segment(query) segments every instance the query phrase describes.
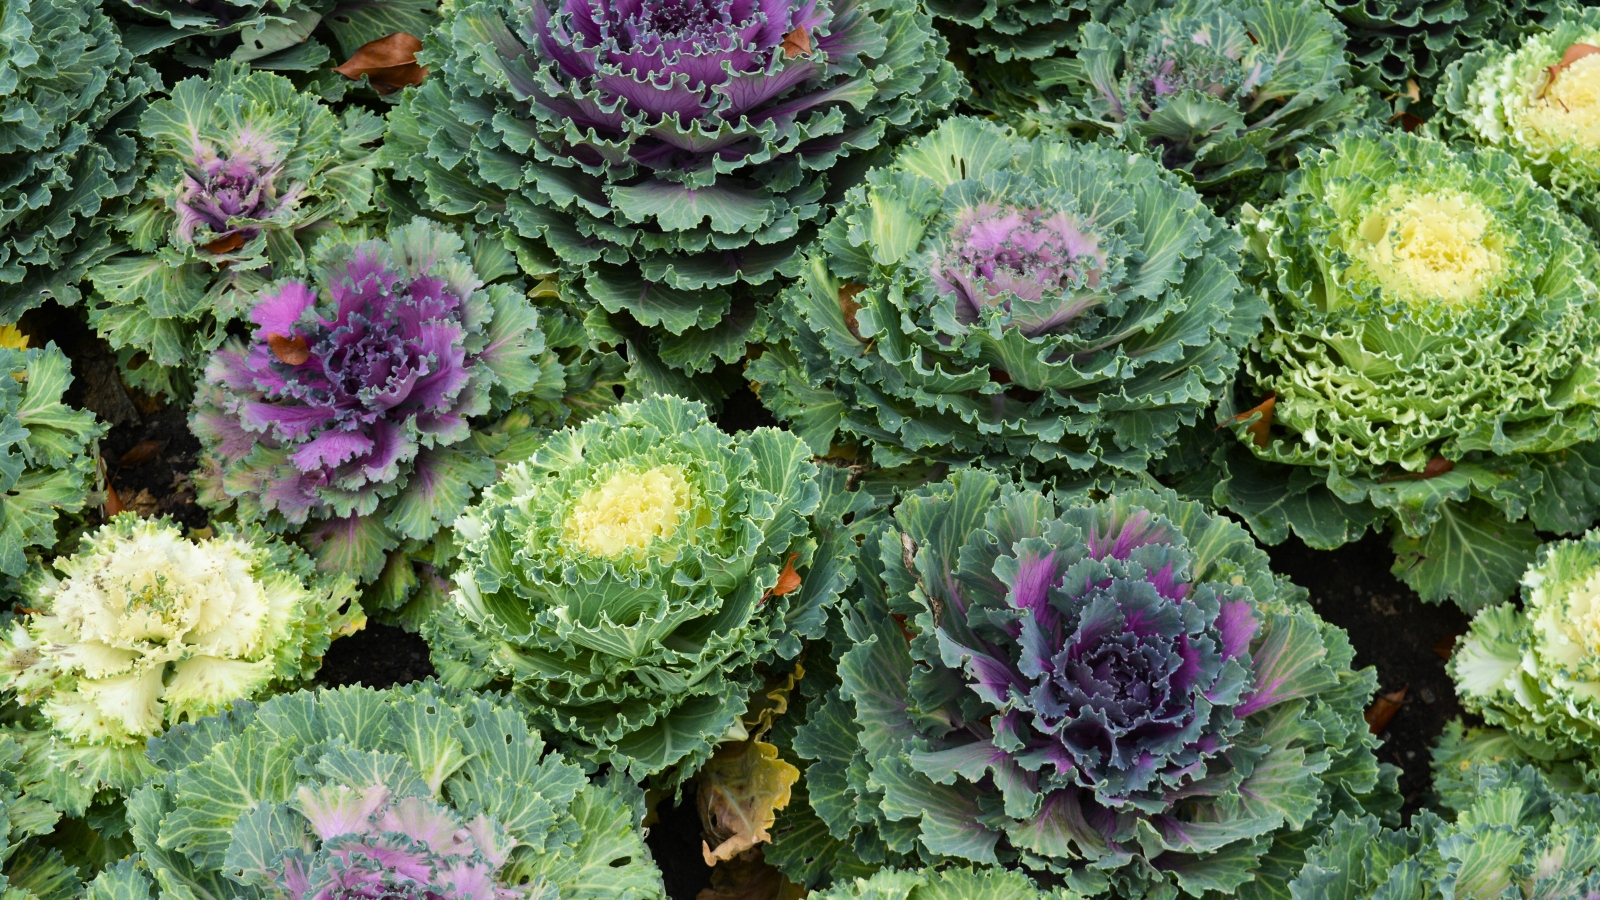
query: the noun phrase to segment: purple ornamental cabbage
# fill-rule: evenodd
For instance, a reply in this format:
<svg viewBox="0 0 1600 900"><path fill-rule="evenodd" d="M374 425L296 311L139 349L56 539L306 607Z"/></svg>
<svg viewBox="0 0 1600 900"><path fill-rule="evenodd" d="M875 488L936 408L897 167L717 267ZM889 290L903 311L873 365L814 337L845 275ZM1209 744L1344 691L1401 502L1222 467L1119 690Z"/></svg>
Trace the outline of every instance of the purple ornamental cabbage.
<svg viewBox="0 0 1600 900"><path fill-rule="evenodd" d="M499 695L452 691L430 680L385 690L355 687L280 695L258 706L242 702L229 714L176 726L150 744L149 757L157 774L127 802L131 836L159 883L198 886L197 896L306 900L665 900L662 882L639 827L645 811L642 791L624 778L589 781L580 766L548 748L515 704Z"/></svg>
<svg viewBox="0 0 1600 900"><path fill-rule="evenodd" d="M656 349L670 366L698 371L742 357L747 340L760 340L761 319L752 306L776 276L796 274L800 251L829 212L826 197L849 184L829 171L845 157L877 147L954 102L960 82L927 15L913 0L474 0L456 5L449 22L431 34L418 58L433 74L393 113L385 153L401 174L424 184L429 204L442 212L505 220L526 237L546 240L562 261L585 272L585 290L615 317L612 325L632 337L637 325L658 328Z"/></svg>
<svg viewBox="0 0 1600 900"><path fill-rule="evenodd" d="M282 164L269 163L247 149L230 156L208 151L184 174L182 185L175 199L178 220L176 234L182 242L195 245L197 233L204 235L210 245L220 245L236 237L247 242L261 233L261 228L255 225L235 224L235 220L262 220L271 218L295 205L303 187L296 183L280 196L275 181Z"/></svg>
<svg viewBox="0 0 1600 900"><path fill-rule="evenodd" d="M257 325L248 344L233 342L214 355L191 422L206 450L202 479L206 501L216 508L236 503L241 519L262 520L277 530L307 530L323 566L374 578L400 540L425 541L463 509L475 490L495 478L494 437L474 437L474 418L504 413L541 380L543 340L534 311L514 285L483 287L454 234L419 219L379 241L331 240L318 247L320 277L316 283L293 278L263 292L248 317Z"/></svg>
<svg viewBox="0 0 1600 900"><path fill-rule="evenodd" d="M889 527L865 545L861 597L844 624L848 640L836 648L840 685L816 705L793 743L796 752L813 761L806 773L809 800L841 854L925 864L948 858L1053 871L1083 893L1131 896L1265 891L1293 875L1296 840L1325 826L1333 808L1380 787L1380 774L1362 712L1376 684L1371 670L1352 671L1353 652L1342 632L1318 618L1295 587L1271 574L1265 556L1241 528L1167 492L1130 491L1099 501L1016 488L979 469L906 495ZM773 860L826 858L817 844L785 848L781 822Z"/></svg>

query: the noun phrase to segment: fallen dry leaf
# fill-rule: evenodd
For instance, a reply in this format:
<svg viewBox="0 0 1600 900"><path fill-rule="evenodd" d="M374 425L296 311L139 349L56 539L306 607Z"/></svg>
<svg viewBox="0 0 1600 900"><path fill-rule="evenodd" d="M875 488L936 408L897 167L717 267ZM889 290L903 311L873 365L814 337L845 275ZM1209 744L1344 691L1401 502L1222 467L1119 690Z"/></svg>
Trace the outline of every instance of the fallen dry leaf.
<svg viewBox="0 0 1600 900"><path fill-rule="evenodd" d="M1454 467L1454 462L1441 456L1435 456L1426 463L1422 472L1416 473L1409 473L1382 479L1379 483L1386 483L1398 480L1425 480L1449 473Z"/></svg>
<svg viewBox="0 0 1600 900"><path fill-rule="evenodd" d="M791 59L803 54L809 54L812 49L811 39L808 31L803 24L798 26L783 37L782 46L785 53L785 58Z"/></svg>
<svg viewBox="0 0 1600 900"><path fill-rule="evenodd" d="M779 758L776 746L756 740L749 740L722 747L699 773L696 794L704 835L718 842L715 848L703 841L703 854L707 866L715 866L769 840L776 813L789 804L792 787L801 776L798 768Z"/></svg>
<svg viewBox="0 0 1600 900"><path fill-rule="evenodd" d="M1589 56L1600 52L1600 47L1580 42L1569 45L1560 62L1555 65L1548 67L1546 80L1538 95L1541 99L1561 72L1578 61Z"/></svg>
<svg viewBox="0 0 1600 900"><path fill-rule="evenodd" d="M801 578L794 568L794 564L798 557L799 553L791 553L784 567L779 576L775 586L771 589L770 594L776 596L784 596L798 589L801 584Z"/></svg>
<svg viewBox="0 0 1600 900"><path fill-rule="evenodd" d="M357 49L350 59L333 70L352 80L366 76L371 86L380 94L389 94L407 86L420 85L429 70L416 64L416 54L422 47L422 42L416 37L404 32L398 32L370 42Z"/></svg>
<svg viewBox="0 0 1600 900"><path fill-rule="evenodd" d="M1372 735L1381 734L1401 708L1408 692L1409 686L1404 686L1397 690L1379 694L1365 712L1365 720Z"/></svg>
<svg viewBox="0 0 1600 900"><path fill-rule="evenodd" d="M1459 638L1467 632L1464 631L1450 633L1433 644L1431 650L1438 656L1447 661L1452 657Z"/></svg>
<svg viewBox="0 0 1600 900"><path fill-rule="evenodd" d="M839 302L848 330L859 341L863 340L859 330L857 315L862 306L853 299L867 288L864 284L846 283L839 288Z"/></svg>
<svg viewBox="0 0 1600 900"><path fill-rule="evenodd" d="M752 695L747 710L741 717L741 723L750 739L759 740L763 738L778 718L787 712L790 695L805 673L802 661L797 661L792 671L776 675L769 674L763 689Z"/></svg>
<svg viewBox="0 0 1600 900"><path fill-rule="evenodd" d="M107 483L105 487L105 500L102 506L103 517L108 519L124 511L125 507L122 501L112 485Z"/></svg>
<svg viewBox="0 0 1600 900"><path fill-rule="evenodd" d="M167 444L167 440L149 439L138 443L120 456L117 465L119 469L131 468L146 464L154 459Z"/></svg>
<svg viewBox="0 0 1600 900"><path fill-rule="evenodd" d="M300 336L287 337L271 332L268 336L269 345L278 360L289 365L301 365L309 360L310 354L308 346L304 338Z"/></svg>
<svg viewBox="0 0 1600 900"><path fill-rule="evenodd" d="M126 508L143 518L155 517L161 513L161 504L159 499L150 491L146 488L141 488L133 497L125 502Z"/></svg>
<svg viewBox="0 0 1600 900"><path fill-rule="evenodd" d="M1274 394L1270 394L1260 404L1225 420L1217 426L1217 430L1229 425L1241 422L1258 413L1261 415L1257 420L1246 427L1246 431L1251 435L1253 444L1260 449L1268 446L1276 399Z"/></svg>
<svg viewBox="0 0 1600 900"><path fill-rule="evenodd" d="M761 848L756 847L714 868L711 874L711 884L697 895L696 900L801 900L807 893L803 886L794 883L775 868L764 861Z"/></svg>
<svg viewBox="0 0 1600 900"><path fill-rule="evenodd" d="M204 249L215 254L221 254L231 252L238 249L244 245L245 239L240 233L233 233L218 238L206 244Z"/></svg>

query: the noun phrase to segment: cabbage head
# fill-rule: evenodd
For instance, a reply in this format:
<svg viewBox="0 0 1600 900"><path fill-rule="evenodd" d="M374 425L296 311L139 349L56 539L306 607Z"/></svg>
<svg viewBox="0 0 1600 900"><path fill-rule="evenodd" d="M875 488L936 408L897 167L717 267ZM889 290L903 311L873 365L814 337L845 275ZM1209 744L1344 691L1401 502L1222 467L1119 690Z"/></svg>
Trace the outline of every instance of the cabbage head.
<svg viewBox="0 0 1600 900"><path fill-rule="evenodd" d="M118 29L94 0L8 0L0 9L0 122L6 123L0 130L0 324L15 322L22 313L49 298L68 306L81 297L77 285L86 269L106 253L108 225L98 216L109 201L128 192L134 185L136 150L133 134L147 93L161 88L160 77L121 45Z"/></svg>
<svg viewBox="0 0 1600 900"><path fill-rule="evenodd" d="M163 896L225 897L234 900L346 900L389 898L488 900L579 898L586 900L665 900L661 877L638 828L644 812L643 793L619 777L590 783L579 766L548 750L540 735L500 696L459 693L428 681L382 691L356 687L287 694L259 705L241 704L228 714L176 727L150 744L149 757L156 774L127 801L132 837Z"/></svg>
<svg viewBox="0 0 1600 900"><path fill-rule="evenodd" d="M804 263L801 281L783 295L785 342L749 365L765 403L823 456L833 444L870 444L880 466L925 461L1082 469L1108 466L1138 472L1166 452L1180 426L1194 423L1232 377L1241 348L1260 327L1261 306L1237 280L1239 239L1180 179L1143 155L1043 139L1028 141L984 120L960 117L901 149L892 165L873 170L848 198Z"/></svg>
<svg viewBox="0 0 1600 900"><path fill-rule="evenodd" d="M1493 43L1451 66L1440 92L1440 105L1449 112L1447 130L1509 152L1556 196L1580 213L1592 226L1600 224L1600 205L1594 197L1600 186L1600 55L1600 9L1590 8L1554 16L1515 48Z"/></svg>
<svg viewBox="0 0 1600 900"><path fill-rule="evenodd" d="M188 539L171 520L145 520L125 512L84 538L77 553L33 570L23 584L24 600L33 613L12 623L0 639L0 687L13 692L21 703L38 706L57 738L50 749L60 767L78 773L82 780L128 791L143 779L145 741L178 721L215 714L238 702L311 678L333 638L360 628L365 622L347 579L319 577L306 554L253 528L221 527L215 537Z"/></svg>
<svg viewBox="0 0 1600 900"><path fill-rule="evenodd" d="M1579 751L1600 760L1600 530L1592 530L1578 539L1558 541L1540 548L1537 559L1522 578L1522 609L1509 602L1479 611L1448 665L1463 707L1488 722L1555 751Z"/></svg>
<svg viewBox="0 0 1600 900"><path fill-rule="evenodd" d="M1478 781L1485 766L1535 767L1553 790L1563 793L1595 793L1600 784L1600 771L1593 766L1588 752L1571 746L1557 747L1521 733L1494 726L1467 725L1459 717L1448 723L1431 750L1431 807L1456 813L1470 808L1477 798Z"/></svg>
<svg viewBox="0 0 1600 900"><path fill-rule="evenodd" d="M1501 0L1487 3L1476 0L1321 0L1344 24L1348 37L1348 52L1356 81L1390 101L1397 112L1406 112L1421 119L1428 119L1437 111L1434 106L1436 91L1451 64L1497 39L1505 41L1561 7L1561 0Z"/></svg>
<svg viewBox="0 0 1600 900"><path fill-rule="evenodd" d="M860 158L953 104L960 82L928 17L913 0L475 0L457 4L417 57L432 73L391 115L384 153L398 174L423 183L429 205L442 213L505 222L527 237L546 241L567 268L582 272L584 292L610 315L610 327L640 354L672 369L699 373L743 357L747 343L761 340L765 313L757 301L772 294L776 278L797 273L802 246L812 238L839 193L859 176Z"/></svg>
<svg viewBox="0 0 1600 900"><path fill-rule="evenodd" d="M914 871L883 870L871 876L840 883L830 889L808 895L815 900L1078 900L1079 895L1063 888L1047 891L1039 888L1021 873L997 869L951 868Z"/></svg>
<svg viewBox="0 0 1600 900"><path fill-rule="evenodd" d="M21 576L29 564L24 552L31 547L50 547L57 542L56 522L60 513L76 513L85 506L94 482L99 439L106 430L91 412L73 409L61 401L72 380L70 360L51 342L40 348L27 349L25 340L12 326L0 326L0 575Z"/></svg>
<svg viewBox="0 0 1600 900"><path fill-rule="evenodd" d="M1271 303L1270 324L1248 351L1237 387L1223 398L1218 418L1238 434L1221 456L1226 470L1211 497L1244 517L1265 543L1282 542L1291 530L1313 548L1335 547L1387 522L1393 524L1397 574L1430 602L1450 597L1469 611L1508 596L1539 542L1534 531L1581 532L1600 514L1600 319L1593 244L1585 230L1503 152L1489 148L1457 153L1444 143L1408 134L1351 133L1337 138L1330 149L1305 153L1289 194L1263 211L1246 210L1247 277Z"/></svg>
<svg viewBox="0 0 1600 900"><path fill-rule="evenodd" d="M804 774L809 800L831 839L865 860L901 857L1013 865L1057 876L1086 895L1198 897L1214 892L1255 898L1279 895L1306 843L1340 809L1359 813L1361 797L1388 792L1362 712L1376 684L1372 670L1355 671L1346 635L1311 611L1303 590L1272 574L1267 559L1241 527L1167 491L1124 491L1101 500L1016 487L983 470L966 470L903 496L891 525L867 536L835 653L839 683L811 712L792 742L795 753L812 761ZM771 853L782 858L785 840L817 840L780 833Z"/></svg>
<svg viewBox="0 0 1600 900"><path fill-rule="evenodd" d="M1344 29L1319 0L1184 0L1174 3L1148 1L1116 4L1106 21L1085 23L1076 53L1035 61L1024 83L1005 86L1033 100L1018 125L1047 132L1062 128L1090 134L1107 133L1132 149L1153 153L1169 168L1181 171L1207 197L1274 196L1300 147L1322 143L1327 134L1355 119L1365 109L1367 92L1352 91L1344 51Z"/></svg>
<svg viewBox="0 0 1600 900"><path fill-rule="evenodd" d="M769 427L729 437L709 422L702 404L663 396L627 404L553 436L529 460L514 465L455 524L461 551L453 606L431 634L436 668L454 682L474 687L497 675L511 679L535 724L568 753L642 777L675 783L694 774L720 741L745 738L739 719L766 678L762 667L792 667L805 639L820 635L841 587L853 548L839 524L864 494L846 493L842 469L818 470L800 439Z"/></svg>
<svg viewBox="0 0 1600 900"><path fill-rule="evenodd" d="M1600 795L1562 795L1533 768L1503 764L1474 768L1472 801L1449 823L1428 810L1420 811L1405 830L1384 829L1374 817L1353 818L1342 814L1307 853L1306 866L1290 885L1291 900L1505 900L1509 898L1547 898L1551 900L1587 900L1600 895Z"/></svg>
<svg viewBox="0 0 1600 900"><path fill-rule="evenodd" d="M248 316L256 293L273 279L305 274L311 243L331 225L350 221L372 207L374 151L364 145L382 137L382 120L353 107L341 119L311 95L300 92L285 78L224 60L205 79L193 77L176 84L169 97L154 101L141 117L140 143L153 165L142 184L143 199L126 210L116 225L119 239L112 256L88 273L97 293L90 315L92 324L128 364L134 382L150 391L187 396L209 357L227 335L227 326Z"/></svg>
<svg viewBox="0 0 1600 900"><path fill-rule="evenodd" d="M336 231L316 244L309 275L274 282L255 295L245 313L256 327L247 342L232 338L211 359L190 421L205 450L198 477L202 503L281 533L295 533L310 547L324 571L348 573L393 595L375 605L394 608L417 586L409 556L449 557L433 540L481 488L495 481L499 462L525 457L537 440L566 419L566 400L593 371L576 361L570 367L547 341L539 312L520 282L504 280L517 266L502 243L474 234L471 246L446 227L419 218L377 240L356 231Z"/></svg>

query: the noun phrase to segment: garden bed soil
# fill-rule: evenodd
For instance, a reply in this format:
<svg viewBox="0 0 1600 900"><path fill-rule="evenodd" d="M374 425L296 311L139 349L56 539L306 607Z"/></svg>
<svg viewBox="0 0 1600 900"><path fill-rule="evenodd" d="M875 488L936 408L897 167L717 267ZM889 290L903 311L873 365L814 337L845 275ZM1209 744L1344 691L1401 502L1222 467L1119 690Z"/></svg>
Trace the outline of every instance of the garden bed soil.
<svg viewBox="0 0 1600 900"><path fill-rule="evenodd" d="M1381 732L1380 759L1398 765L1406 819L1428 800L1430 747L1445 724L1462 713L1445 668L1445 656L1469 620L1453 605L1425 604L1389 572L1393 557L1382 534L1371 536L1335 551L1313 551L1296 540L1268 549L1275 569L1308 589L1313 606L1325 619L1347 630L1359 665L1376 667L1380 693L1406 690L1399 709ZM100 445L108 480L121 506L148 515L167 514L191 529L207 525L206 512L196 504L191 474L198 462L200 446L188 429L186 408L127 389L117 375L114 352L85 325L81 312L48 304L25 315L21 326L36 346L52 339L72 359L74 382L65 399L69 404L93 410L112 427ZM420 637L395 627L372 623L359 633L334 642L316 680L325 687L357 684L380 688L432 676L427 647ZM673 900L692 900L710 884L710 869L702 862L699 818L691 787L677 803L663 801L647 838ZM714 419L729 432L777 424L752 393L742 390L727 398ZM91 525L105 508L88 514Z"/></svg>

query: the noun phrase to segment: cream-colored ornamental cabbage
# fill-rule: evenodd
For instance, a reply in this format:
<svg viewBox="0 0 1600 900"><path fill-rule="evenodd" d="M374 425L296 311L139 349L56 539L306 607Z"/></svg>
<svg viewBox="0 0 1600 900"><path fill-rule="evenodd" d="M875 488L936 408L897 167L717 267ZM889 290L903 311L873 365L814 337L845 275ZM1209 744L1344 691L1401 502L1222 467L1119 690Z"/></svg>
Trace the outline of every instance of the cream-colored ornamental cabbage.
<svg viewBox="0 0 1600 900"><path fill-rule="evenodd" d="M1444 122L1446 132L1501 147L1515 155L1541 181L1592 223L1600 222L1600 209L1593 194L1600 185L1600 10L1589 8L1546 20L1517 49L1493 43L1453 65L1441 90L1439 105L1453 114Z"/></svg>
<svg viewBox="0 0 1600 900"><path fill-rule="evenodd" d="M348 578L319 576L304 552L251 528L232 529L202 540L190 540L169 520L144 520L126 512L85 539L78 553L56 561L53 571L40 566L23 582L31 612L0 639L0 687L15 691L21 702L36 705L56 734L63 760L84 764L86 776L124 789L134 786L143 765L144 742L173 724L225 711L234 703L313 676L332 638L359 629L365 622Z"/></svg>
<svg viewBox="0 0 1600 900"><path fill-rule="evenodd" d="M1449 667L1464 708L1520 737L1545 745L1559 755L1600 756L1600 528L1577 539L1547 544L1522 580L1524 607L1521 611L1509 603L1480 611Z"/></svg>

